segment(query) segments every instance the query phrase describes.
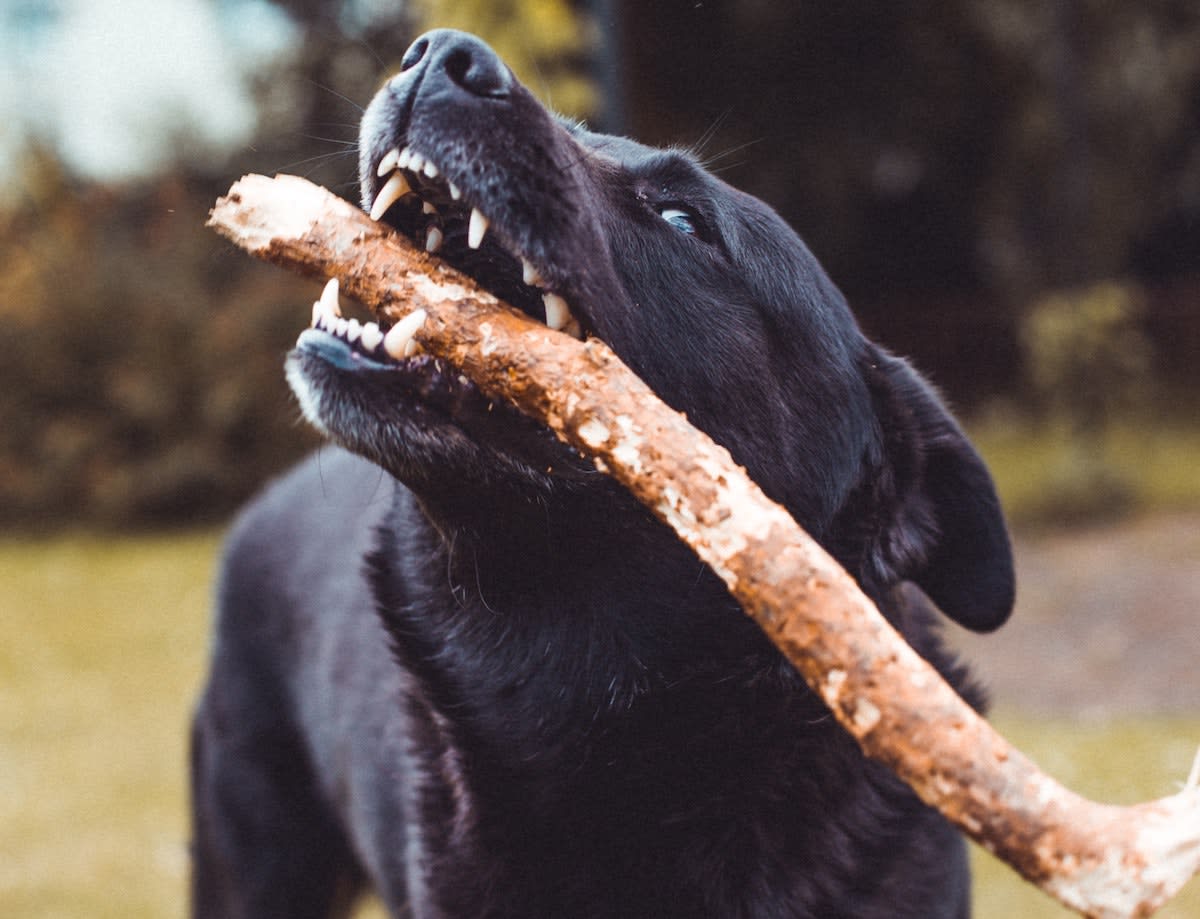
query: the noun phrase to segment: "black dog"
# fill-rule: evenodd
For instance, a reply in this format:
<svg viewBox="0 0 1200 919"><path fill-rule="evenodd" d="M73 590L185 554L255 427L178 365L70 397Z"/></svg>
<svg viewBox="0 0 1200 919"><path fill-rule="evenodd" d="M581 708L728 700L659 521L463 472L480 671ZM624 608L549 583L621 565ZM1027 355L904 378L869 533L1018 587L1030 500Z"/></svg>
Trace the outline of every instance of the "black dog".
<svg viewBox="0 0 1200 919"><path fill-rule="evenodd" d="M369 882L396 916L630 919L673 917L963 917L969 912L965 848L955 831L857 748L706 567L623 491L533 423L497 404L409 342L411 323L384 330L341 320L327 297L288 360L288 376L310 421L350 452L323 452L270 489L238 522L225 559L213 669L194 726L195 914L202 917L329 917ZM939 647L924 596L971 629L994 629L1009 615L1014 587L1006 531L988 473L936 396L908 366L863 338L839 293L798 238L767 206L708 175L691 157L566 125L545 112L487 46L467 35L439 30L418 40L363 118L362 197L374 214L428 244L513 304L567 332L601 337L668 402L730 449L763 488L837 556L915 646L972 698L966 678Z"/></svg>

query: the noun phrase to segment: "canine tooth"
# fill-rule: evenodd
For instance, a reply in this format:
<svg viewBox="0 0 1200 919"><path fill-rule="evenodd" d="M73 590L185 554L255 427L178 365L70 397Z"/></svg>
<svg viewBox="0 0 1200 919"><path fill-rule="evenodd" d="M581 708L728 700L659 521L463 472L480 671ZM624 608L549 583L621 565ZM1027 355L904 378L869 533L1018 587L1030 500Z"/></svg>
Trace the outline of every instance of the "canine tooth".
<svg viewBox="0 0 1200 919"><path fill-rule="evenodd" d="M424 309L418 309L407 315L389 330L383 339L383 345L387 353L395 359L399 360L409 356L413 353L408 346L417 344L413 341L413 335L424 324L427 314Z"/></svg>
<svg viewBox="0 0 1200 919"><path fill-rule="evenodd" d="M448 182L448 187L452 200L457 201L461 199L462 195L461 189L453 182Z"/></svg>
<svg viewBox="0 0 1200 919"><path fill-rule="evenodd" d="M478 249L483 241L486 232L489 226L489 220L478 209L473 208L469 219L468 242L469 249Z"/></svg>
<svg viewBox="0 0 1200 919"><path fill-rule="evenodd" d="M435 178L439 175L439 171L436 165L430 161L426 161L423 167L422 171L425 176L431 179Z"/></svg>
<svg viewBox="0 0 1200 919"><path fill-rule="evenodd" d="M540 274L529 260L522 258L523 276L523 281L526 285L533 286L541 286L544 282Z"/></svg>
<svg viewBox="0 0 1200 919"><path fill-rule="evenodd" d="M422 208L424 215L436 215L438 212L436 206L430 202L424 201Z"/></svg>
<svg viewBox="0 0 1200 919"><path fill-rule="evenodd" d="M384 340L384 335L376 323L372 322L367 322L362 325L360 339L362 346L368 351L375 351Z"/></svg>
<svg viewBox="0 0 1200 919"><path fill-rule="evenodd" d="M547 326L555 330L563 330L573 318L566 301L559 295L548 292L543 295L543 302L545 309Z"/></svg>
<svg viewBox="0 0 1200 919"><path fill-rule="evenodd" d="M408 168L411 161L412 153L411 148L407 146L399 153L395 168L402 170Z"/></svg>
<svg viewBox="0 0 1200 919"><path fill-rule="evenodd" d="M381 178L391 172L395 169L400 156L400 152L398 148L393 148L382 157L377 168L377 176Z"/></svg>
<svg viewBox="0 0 1200 919"><path fill-rule="evenodd" d="M425 246L425 250L429 253L435 253L440 249L443 239L443 233L441 229L435 226L429 226L427 230Z"/></svg>
<svg viewBox="0 0 1200 919"><path fill-rule="evenodd" d="M410 192L411 188L405 176L399 172L394 172L379 192L373 204L370 214L371 220L378 221L391 206Z"/></svg>
<svg viewBox="0 0 1200 919"><path fill-rule="evenodd" d="M327 324L332 326L342 314L339 301L339 279L331 278L326 284L316 305L320 308L321 315L327 320Z"/></svg>
<svg viewBox="0 0 1200 919"><path fill-rule="evenodd" d="M322 314L321 309L321 305L319 301L314 301L312 309L312 314L310 327L314 328L318 327Z"/></svg>

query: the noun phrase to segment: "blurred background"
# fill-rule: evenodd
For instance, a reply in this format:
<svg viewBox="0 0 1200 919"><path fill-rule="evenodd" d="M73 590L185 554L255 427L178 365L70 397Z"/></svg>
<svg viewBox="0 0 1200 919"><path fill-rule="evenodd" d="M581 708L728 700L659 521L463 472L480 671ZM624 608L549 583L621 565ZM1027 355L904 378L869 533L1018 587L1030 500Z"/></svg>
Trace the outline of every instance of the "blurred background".
<svg viewBox="0 0 1200 919"><path fill-rule="evenodd" d="M1000 726L1059 778L1106 801L1131 801L1176 791L1200 739L1200 224L1200 7L1192 0L842 0L657 0L0 0L0 428L0 914L7 916L182 916L187 872L184 775L186 717L204 665L210 584L223 523L257 486L317 443L292 405L281 359L306 321L315 286L240 255L203 227L209 206L243 172L296 172L355 199L356 133L361 110L419 31L449 25L481 33L549 105L602 129L693 149L726 180L771 202L799 231L847 294L869 334L912 358L958 408L994 470L1017 535L1021 598L1011 626L983 640L952 634L992 687ZM1067 915L980 855L980 917ZM1162 915L1200 916L1194 889Z"/></svg>

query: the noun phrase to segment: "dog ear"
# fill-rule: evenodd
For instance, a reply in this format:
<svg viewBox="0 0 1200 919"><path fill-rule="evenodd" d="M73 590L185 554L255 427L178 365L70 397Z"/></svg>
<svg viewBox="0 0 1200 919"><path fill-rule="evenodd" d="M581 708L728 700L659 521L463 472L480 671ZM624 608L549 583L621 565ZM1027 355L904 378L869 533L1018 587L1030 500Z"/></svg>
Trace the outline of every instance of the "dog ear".
<svg viewBox="0 0 1200 919"><path fill-rule="evenodd" d="M915 582L951 619L975 631L990 631L1004 624L1011 612L1015 596L1013 561L1007 530L994 484L984 463L933 389L905 362L872 346L866 371L885 441L886 463L892 494L893 517L885 521L876 550L883 557L876 559L896 576Z"/></svg>

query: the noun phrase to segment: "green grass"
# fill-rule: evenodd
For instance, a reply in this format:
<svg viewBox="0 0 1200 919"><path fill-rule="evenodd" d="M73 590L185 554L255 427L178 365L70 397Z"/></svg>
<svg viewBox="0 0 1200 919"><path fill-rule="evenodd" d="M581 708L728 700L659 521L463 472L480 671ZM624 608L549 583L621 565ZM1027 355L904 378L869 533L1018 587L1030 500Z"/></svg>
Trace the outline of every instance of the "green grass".
<svg viewBox="0 0 1200 919"><path fill-rule="evenodd" d="M187 719L204 666L210 587L218 538L204 534L155 538L104 539L85 537L0 542L0 619L5 631L0 647L0 915L9 919L156 919L186 915L187 839L185 768ZM1125 802L1170 794L1186 774L1200 733L1200 720L1154 720L1103 726L1029 720L1014 712L999 718L1005 733L1053 774L1077 790L1108 801ZM1070 915L980 852L977 916L1037 919ZM1200 916L1200 881L1194 881L1183 897L1159 914L1170 919Z"/></svg>
<svg viewBox="0 0 1200 919"><path fill-rule="evenodd" d="M11 917L161 917L185 914L183 897L188 869L184 810L186 726L190 702L200 681L216 537L200 536L106 540L83 537L0 544L0 616L6 638L0 646L0 892L0 915Z"/></svg>

